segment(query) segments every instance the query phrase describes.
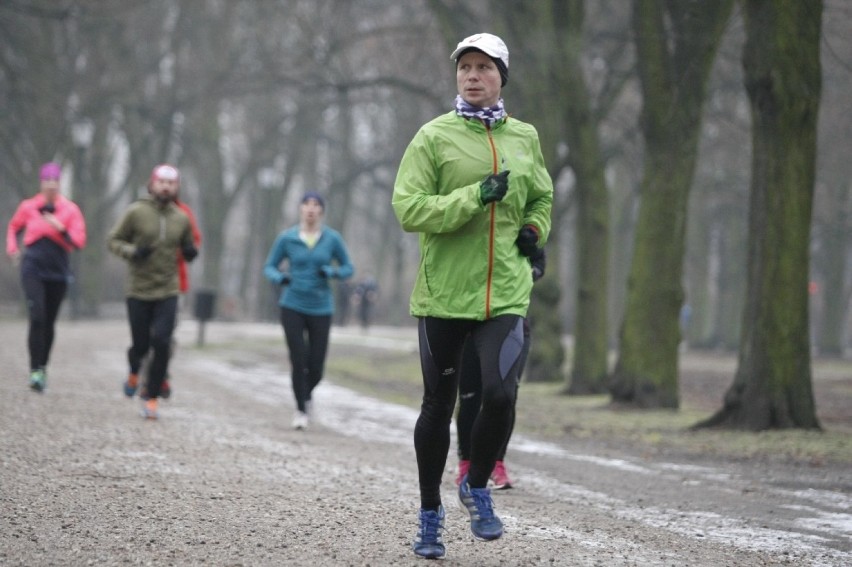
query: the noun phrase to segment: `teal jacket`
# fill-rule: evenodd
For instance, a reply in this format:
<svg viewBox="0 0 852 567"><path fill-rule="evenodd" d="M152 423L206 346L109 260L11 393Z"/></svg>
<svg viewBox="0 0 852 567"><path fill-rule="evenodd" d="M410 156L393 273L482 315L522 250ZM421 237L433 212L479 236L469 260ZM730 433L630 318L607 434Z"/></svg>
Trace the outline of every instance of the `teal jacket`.
<svg viewBox="0 0 852 567"><path fill-rule="evenodd" d="M532 284L529 260L520 254L515 242L521 227L530 223L539 231L539 248L546 242L551 228L550 216L553 194L552 181L545 167L537 132L533 126L512 118L504 119L488 130L480 121L463 119L453 111L436 118L422 126L405 151L397 175L392 200L395 213L405 231L420 233L420 265L410 302L411 315L483 320L504 314L526 315ZM480 198L480 184L486 175L510 169L508 192L502 201L483 205Z"/></svg>
<svg viewBox="0 0 852 567"><path fill-rule="evenodd" d="M346 279L352 276L354 269L342 236L336 230L323 226L319 238L313 247L309 247L299 236L299 226L296 225L280 233L269 251L263 270L265 277L272 282L284 286L279 297L279 305L307 315L333 315L334 305L329 279L333 278ZM326 272L327 278L319 275L321 269ZM286 261L286 271L282 271L282 263Z"/></svg>

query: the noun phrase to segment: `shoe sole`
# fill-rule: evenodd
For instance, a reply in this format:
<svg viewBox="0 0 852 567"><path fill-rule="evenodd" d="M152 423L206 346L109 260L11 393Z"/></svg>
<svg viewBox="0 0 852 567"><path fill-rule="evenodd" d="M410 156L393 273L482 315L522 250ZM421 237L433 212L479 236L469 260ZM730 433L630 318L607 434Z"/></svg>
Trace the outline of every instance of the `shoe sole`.
<svg viewBox="0 0 852 567"><path fill-rule="evenodd" d="M426 559L442 559L447 556L446 555L446 551L440 554L422 554L418 553L415 549L414 554L418 557L420 557Z"/></svg>
<svg viewBox="0 0 852 567"><path fill-rule="evenodd" d="M38 393L43 393L45 388L43 384L37 383L31 383L29 387L30 387L30 389Z"/></svg>

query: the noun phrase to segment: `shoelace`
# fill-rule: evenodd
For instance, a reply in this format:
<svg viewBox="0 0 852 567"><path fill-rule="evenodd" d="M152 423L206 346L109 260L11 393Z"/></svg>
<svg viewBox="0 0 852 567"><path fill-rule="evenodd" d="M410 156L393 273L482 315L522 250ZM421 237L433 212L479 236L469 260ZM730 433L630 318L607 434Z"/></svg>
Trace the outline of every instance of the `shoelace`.
<svg viewBox="0 0 852 567"><path fill-rule="evenodd" d="M493 509L493 502L490 496L490 491L486 488L470 488L470 493L474 500L475 506L480 520L486 520L490 519L494 516Z"/></svg>
<svg viewBox="0 0 852 567"><path fill-rule="evenodd" d="M440 537L440 533L444 528L441 522L441 519L438 513L433 511L426 512L422 512L420 516L420 541L423 543L435 543L439 541Z"/></svg>

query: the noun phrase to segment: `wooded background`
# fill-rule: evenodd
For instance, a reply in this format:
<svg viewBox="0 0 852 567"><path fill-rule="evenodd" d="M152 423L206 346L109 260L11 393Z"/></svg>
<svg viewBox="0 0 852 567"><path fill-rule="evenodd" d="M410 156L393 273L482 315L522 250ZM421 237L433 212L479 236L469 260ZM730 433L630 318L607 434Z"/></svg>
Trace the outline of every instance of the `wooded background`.
<svg viewBox="0 0 852 567"><path fill-rule="evenodd" d="M570 394L612 392L613 399L646 407L677 407L677 352L682 347L738 350L747 361L763 348L797 362L793 382L802 385L797 397L809 397L811 352L841 357L850 345L852 141L849 95L852 79L852 5L845 0L769 1L558 0L521 2L505 0L151 0L4 0L0 5L0 219L5 227L18 201L38 191L38 166L51 159L63 163L63 190L82 207L88 227L90 245L73 259L77 277L65 309L71 317L96 317L123 299L124 264L107 253L103 239L123 208L142 193L153 165L169 161L182 170L182 197L198 215L204 238L199 259L192 266L193 289L215 290L221 319L275 319L275 291L262 277L262 262L277 232L296 222L300 193L315 189L328 197L327 223L344 234L357 270L353 282L372 275L379 283L376 322L409 325L408 300L418 262L417 236L402 232L389 205L396 169L407 143L424 122L451 109L455 91L452 49L464 36L486 30L504 37L510 51L509 81L503 92L509 113L537 127L556 190L547 275L535 288L531 314L536 338L528 378L565 380ZM783 401L789 390L772 391L784 372L742 362L730 398L755 376L773 376L757 395L785 406L749 428L781 426L818 427L815 418ZM8 313L22 313L17 271L6 261L0 264L0 302ZM566 353L557 339L572 335L573 347ZM754 336L770 338L756 346Z"/></svg>

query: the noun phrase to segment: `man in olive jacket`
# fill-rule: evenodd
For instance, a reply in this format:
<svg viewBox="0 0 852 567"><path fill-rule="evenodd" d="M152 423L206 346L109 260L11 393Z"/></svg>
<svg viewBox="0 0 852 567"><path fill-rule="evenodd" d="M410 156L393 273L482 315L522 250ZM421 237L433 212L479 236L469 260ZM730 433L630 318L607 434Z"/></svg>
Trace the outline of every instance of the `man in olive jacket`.
<svg viewBox="0 0 852 567"><path fill-rule="evenodd" d="M198 253L195 247L189 218L173 201L179 185L179 172L175 167L165 164L154 167L148 184L149 196L132 203L108 234L108 246L110 251L128 262L129 276L127 283L127 308L133 345L128 349L129 375L124 385L124 393L133 398L139 385L139 370L150 349L153 353L148 370L146 391L139 396L144 399L143 416L149 419L158 419L157 399L168 368L172 333L175 327L178 301L180 291L176 258L179 250L187 261L192 261Z"/></svg>

